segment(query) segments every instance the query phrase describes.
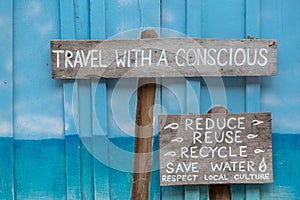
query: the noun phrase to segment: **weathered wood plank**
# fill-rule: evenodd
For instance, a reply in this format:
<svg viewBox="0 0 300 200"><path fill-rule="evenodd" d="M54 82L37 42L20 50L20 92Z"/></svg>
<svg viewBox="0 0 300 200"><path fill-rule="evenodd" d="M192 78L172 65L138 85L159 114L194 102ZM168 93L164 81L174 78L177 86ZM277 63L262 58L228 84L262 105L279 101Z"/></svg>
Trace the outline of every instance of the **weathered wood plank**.
<svg viewBox="0 0 300 200"><path fill-rule="evenodd" d="M231 114L211 113L213 114L193 115L159 115L160 139L160 151L161 185L182 185L205 184L251 183L269 183L273 182L272 162L272 144L271 113L249 113Z"/></svg>
<svg viewBox="0 0 300 200"><path fill-rule="evenodd" d="M246 33L247 37L251 36L253 37L260 38L260 34L261 16L260 11L261 13L261 1L259 0L246 0L245 3L246 3L245 10L246 15L245 16L245 25ZM261 96L260 81L260 77L247 77L246 80L246 112L260 112ZM260 198L260 186L258 185L246 185L246 199L249 200L259 200Z"/></svg>
<svg viewBox="0 0 300 200"><path fill-rule="evenodd" d="M208 186L209 199L212 200L231 200L232 196L231 187L229 184L223 184L219 185L213 184ZM224 107L220 107L220 106L218 107L214 107L208 111L209 114L214 113L228 113L228 110Z"/></svg>
<svg viewBox="0 0 300 200"><path fill-rule="evenodd" d="M130 77L182 77L217 76L270 76L276 74L277 50L277 43L273 40L223 40L209 39L187 38L167 38L163 39L131 40L87 41L51 41L52 71L52 77L62 79L77 79L98 78L102 77L107 78Z"/></svg>

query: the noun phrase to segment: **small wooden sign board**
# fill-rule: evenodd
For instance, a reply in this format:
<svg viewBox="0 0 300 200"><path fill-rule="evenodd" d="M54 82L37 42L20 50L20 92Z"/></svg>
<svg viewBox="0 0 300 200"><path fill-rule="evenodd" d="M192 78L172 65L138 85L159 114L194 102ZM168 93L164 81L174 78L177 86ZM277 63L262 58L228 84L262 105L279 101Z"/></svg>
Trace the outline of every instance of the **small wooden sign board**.
<svg viewBox="0 0 300 200"><path fill-rule="evenodd" d="M273 183L272 158L272 138L271 113L215 114L209 114L163 115L159 115L159 126L160 164L160 186L179 185L209 184L262 183Z"/></svg>
<svg viewBox="0 0 300 200"><path fill-rule="evenodd" d="M52 77L58 79L78 79L101 78L140 77L190 77L213 76L269 76L276 75L277 55L277 44L275 40L250 40L246 39L238 40L224 40L210 39L188 38L152 38L150 39L124 40L88 41L69 41L63 40L55 41L51 41Z"/></svg>

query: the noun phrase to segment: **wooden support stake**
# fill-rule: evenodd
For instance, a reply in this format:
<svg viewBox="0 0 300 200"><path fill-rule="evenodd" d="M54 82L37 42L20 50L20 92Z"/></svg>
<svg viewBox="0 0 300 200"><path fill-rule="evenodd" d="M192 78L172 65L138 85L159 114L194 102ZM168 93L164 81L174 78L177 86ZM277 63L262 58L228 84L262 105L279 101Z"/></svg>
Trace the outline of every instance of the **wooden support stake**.
<svg viewBox="0 0 300 200"><path fill-rule="evenodd" d="M134 147L134 162L132 180L131 196L131 200L148 200L149 196L150 172L151 172L152 156L153 134L153 113L155 100L156 88L156 78L140 78L138 82L136 113L135 136ZM157 33L153 30L146 30L142 32L141 37L142 39L149 38L157 38Z"/></svg>
<svg viewBox="0 0 300 200"><path fill-rule="evenodd" d="M209 185L209 199L212 200L231 200L231 194L230 185L228 184L222 184L218 185ZM211 113L228 113L228 111L226 108L222 107L215 107L208 111L209 115Z"/></svg>

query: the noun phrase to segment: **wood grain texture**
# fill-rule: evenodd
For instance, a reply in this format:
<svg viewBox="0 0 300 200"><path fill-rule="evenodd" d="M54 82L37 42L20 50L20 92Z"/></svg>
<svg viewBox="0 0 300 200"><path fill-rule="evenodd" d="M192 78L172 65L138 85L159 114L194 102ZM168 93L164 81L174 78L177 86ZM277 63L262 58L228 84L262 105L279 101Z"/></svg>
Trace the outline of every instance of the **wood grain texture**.
<svg viewBox="0 0 300 200"><path fill-rule="evenodd" d="M52 73L52 78L65 79L110 78L129 77L188 77L211 76L269 76L276 75L277 51L277 43L273 40L223 40L209 39L187 38L166 38L164 39L130 40L86 41L51 41ZM256 56L256 62L251 64ZM151 53L151 59L148 58ZM120 59L124 63L122 65Z"/></svg>
<svg viewBox="0 0 300 200"><path fill-rule="evenodd" d="M231 200L232 195L231 190L231 186L228 184L222 184L218 185L209 185L208 187L209 199L212 200ZM228 113L228 111L226 108L222 107L214 107L208 111L209 114L214 113Z"/></svg>
<svg viewBox="0 0 300 200"><path fill-rule="evenodd" d="M155 78L140 78L138 81L137 99L136 106L136 122L135 126L134 155L134 164L132 177L132 181L131 200L139 199L143 200L147 200L149 196L150 174L152 165L152 156L153 134L153 125L154 115L153 117L155 99L156 91L156 82ZM154 30L146 30L141 33L141 38L157 38L158 36Z"/></svg>
<svg viewBox="0 0 300 200"><path fill-rule="evenodd" d="M195 115L159 115L160 139L160 155L161 177L161 185L182 185L205 184L247 183L273 183L272 160L271 113L250 113L228 114L213 113L211 114ZM225 128L209 128L212 119L217 125L219 119L220 125L225 120L227 124ZM239 120L242 122L243 127L233 122ZM195 171L191 170L191 163L195 163ZM227 133L233 136L230 143ZM254 178L263 174L264 178ZM189 169L185 168L185 164L190 166ZM219 168L215 168L216 164L218 164ZM238 137L235 137L236 133L238 133ZM214 154L212 149L216 149Z"/></svg>
<svg viewBox="0 0 300 200"><path fill-rule="evenodd" d="M226 184L224 185L210 185L209 188L209 199L212 200L231 200L231 196L230 185Z"/></svg>

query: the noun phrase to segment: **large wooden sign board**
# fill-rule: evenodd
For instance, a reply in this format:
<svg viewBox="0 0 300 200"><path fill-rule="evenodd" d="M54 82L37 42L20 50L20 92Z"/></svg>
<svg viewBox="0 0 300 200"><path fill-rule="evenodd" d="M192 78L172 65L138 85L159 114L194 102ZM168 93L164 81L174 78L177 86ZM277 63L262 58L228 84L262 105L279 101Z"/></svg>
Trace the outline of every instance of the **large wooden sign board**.
<svg viewBox="0 0 300 200"><path fill-rule="evenodd" d="M175 185L213 184L252 183L273 183L272 160L272 140L271 117L271 113L243 113L241 114L204 114L198 115L194 114L180 115L159 115L160 170L160 183L162 186Z"/></svg>
<svg viewBox="0 0 300 200"><path fill-rule="evenodd" d="M269 76L276 75L277 49L277 43L273 40L227 40L205 39L179 38L165 38L159 39L120 40L96 41L51 41L52 77L59 79L77 79L100 78L141 77L189 77L212 76Z"/></svg>

